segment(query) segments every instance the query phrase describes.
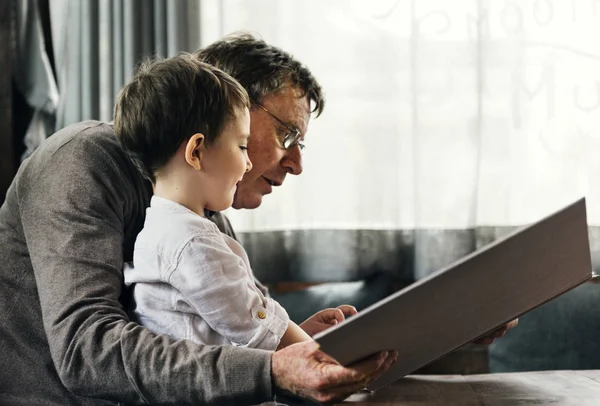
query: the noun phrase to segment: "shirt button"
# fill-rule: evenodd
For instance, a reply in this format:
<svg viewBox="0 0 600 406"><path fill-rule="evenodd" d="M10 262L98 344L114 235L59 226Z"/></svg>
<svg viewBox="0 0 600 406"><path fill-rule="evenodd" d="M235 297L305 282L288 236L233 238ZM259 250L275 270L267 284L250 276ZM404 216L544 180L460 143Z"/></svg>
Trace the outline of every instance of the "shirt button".
<svg viewBox="0 0 600 406"><path fill-rule="evenodd" d="M261 319L265 319L266 317L266 313L263 311L258 311L257 314L258 318Z"/></svg>

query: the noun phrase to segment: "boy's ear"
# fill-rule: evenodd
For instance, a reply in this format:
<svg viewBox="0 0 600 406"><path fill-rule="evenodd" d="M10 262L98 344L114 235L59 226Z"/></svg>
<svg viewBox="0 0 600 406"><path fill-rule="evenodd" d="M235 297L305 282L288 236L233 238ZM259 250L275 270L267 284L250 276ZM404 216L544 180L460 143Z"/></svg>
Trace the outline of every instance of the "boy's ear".
<svg viewBox="0 0 600 406"><path fill-rule="evenodd" d="M190 137L185 147L185 158L186 162L196 170L201 170L201 163L203 152L205 148L205 136L201 133L196 133Z"/></svg>

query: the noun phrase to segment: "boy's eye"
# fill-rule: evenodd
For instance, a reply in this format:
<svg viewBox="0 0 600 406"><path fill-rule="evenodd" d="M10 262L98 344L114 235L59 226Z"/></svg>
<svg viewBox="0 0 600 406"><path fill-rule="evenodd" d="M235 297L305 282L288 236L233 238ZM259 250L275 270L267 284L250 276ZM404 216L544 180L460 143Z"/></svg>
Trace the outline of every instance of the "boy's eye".
<svg viewBox="0 0 600 406"><path fill-rule="evenodd" d="M242 150L246 150L249 148L246 146L240 146L240 149Z"/></svg>

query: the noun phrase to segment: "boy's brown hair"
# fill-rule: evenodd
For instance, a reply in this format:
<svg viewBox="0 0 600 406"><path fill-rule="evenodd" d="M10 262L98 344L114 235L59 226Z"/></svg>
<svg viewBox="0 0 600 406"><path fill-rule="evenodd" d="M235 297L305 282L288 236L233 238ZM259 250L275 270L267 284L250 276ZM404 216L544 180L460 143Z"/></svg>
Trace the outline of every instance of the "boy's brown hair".
<svg viewBox="0 0 600 406"><path fill-rule="evenodd" d="M249 95L240 84L228 74L213 66L202 62L189 53L180 53L179 55L165 59L149 59L141 63L131 81L122 88L118 96L114 114L114 128L120 143L146 177L155 183L157 173L175 153L182 142L186 141L195 133L204 133L206 145L210 145L223 130L228 121L241 109L250 107Z"/></svg>

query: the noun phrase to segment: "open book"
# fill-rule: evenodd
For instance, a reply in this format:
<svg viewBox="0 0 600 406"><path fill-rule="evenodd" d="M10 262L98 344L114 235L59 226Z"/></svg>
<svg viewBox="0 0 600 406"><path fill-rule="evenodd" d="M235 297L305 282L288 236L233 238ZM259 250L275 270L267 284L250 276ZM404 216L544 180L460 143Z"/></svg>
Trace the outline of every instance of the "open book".
<svg viewBox="0 0 600 406"><path fill-rule="evenodd" d="M587 225L585 199L581 199L565 208L531 225L523 227L369 307L354 316L314 337L323 351L344 365L348 365L374 353L395 348L399 354L397 363L381 377L370 384L369 389L376 390L402 377L487 333L590 279L592 274Z"/></svg>

